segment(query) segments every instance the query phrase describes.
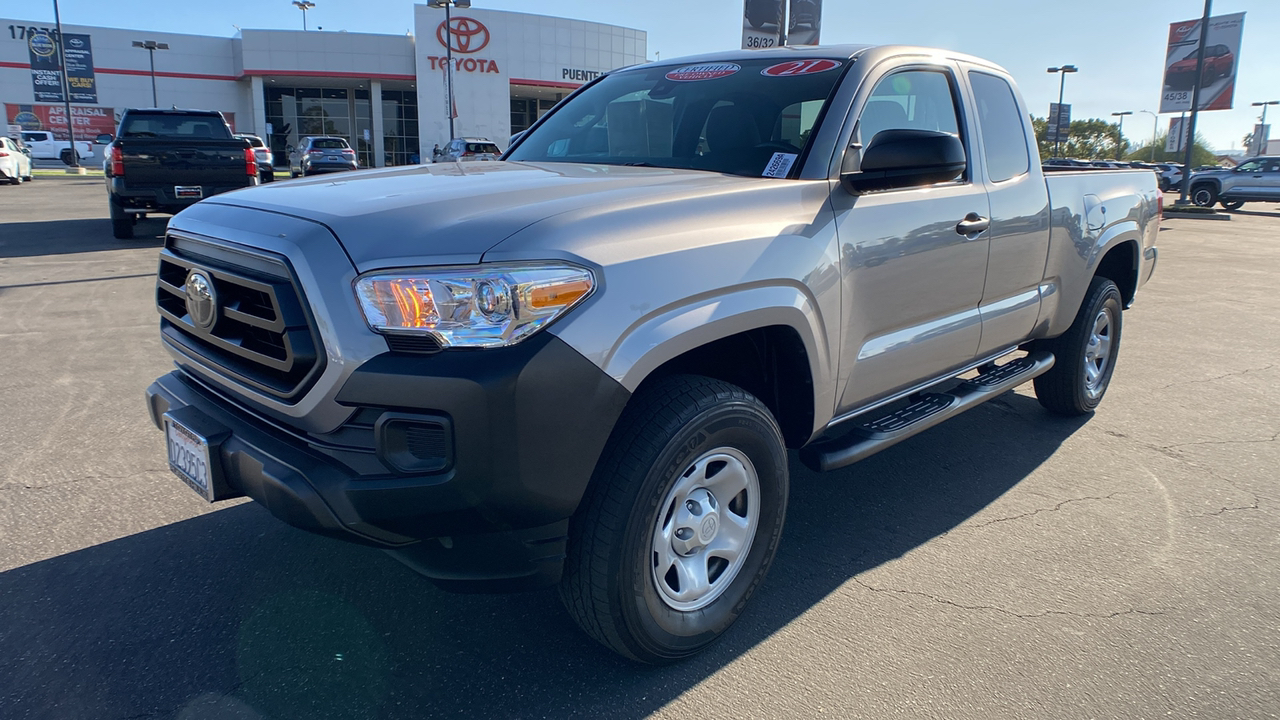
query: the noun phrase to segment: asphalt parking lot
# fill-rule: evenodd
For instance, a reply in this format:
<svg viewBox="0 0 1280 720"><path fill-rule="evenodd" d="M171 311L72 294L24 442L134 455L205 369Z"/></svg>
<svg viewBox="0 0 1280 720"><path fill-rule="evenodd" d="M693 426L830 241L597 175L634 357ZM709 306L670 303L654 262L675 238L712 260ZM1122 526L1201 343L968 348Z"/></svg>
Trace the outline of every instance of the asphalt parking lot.
<svg viewBox="0 0 1280 720"><path fill-rule="evenodd" d="M641 718L865 717L870 718L1264 718L1280 716L1280 516L1275 485L1280 472L1280 205L1247 205L1228 222L1165 220L1158 273L1127 314L1119 365L1103 407L1090 419L1062 420L1045 414L1025 387L846 470L817 476L794 460L788 526L772 573L735 629L707 654L671 668L639 667L617 658L579 633L551 591L509 596L446 595L379 552L293 531L249 501L207 505L166 470L161 433L146 418L142 390L171 366L160 347L151 296L163 218L144 220L134 242L112 239L101 179L42 178L24 186L0 187L0 697L2 718Z"/></svg>

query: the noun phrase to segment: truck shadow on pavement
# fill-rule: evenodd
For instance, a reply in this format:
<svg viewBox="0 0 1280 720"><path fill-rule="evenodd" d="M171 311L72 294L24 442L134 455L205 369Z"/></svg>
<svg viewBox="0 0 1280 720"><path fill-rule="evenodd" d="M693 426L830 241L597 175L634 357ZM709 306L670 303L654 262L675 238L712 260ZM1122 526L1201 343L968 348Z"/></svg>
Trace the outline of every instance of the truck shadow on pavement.
<svg viewBox="0 0 1280 720"><path fill-rule="evenodd" d="M129 241L113 238L110 219L80 219L0 223L0 258L28 257L96 252L161 246L169 218L162 216L145 218L135 226L135 238Z"/></svg>
<svg viewBox="0 0 1280 720"><path fill-rule="evenodd" d="M774 568L740 621L721 642L699 657L667 668L639 667L602 649L577 630L552 590L505 596L447 595L380 552L294 531L248 502L0 574L0 705L9 708L5 717L182 718L644 717L654 712L779 631L858 575L952 530L1025 479L1086 421L1051 417L1030 397L1010 394L846 470L817 476L793 459L791 501L786 529Z"/></svg>

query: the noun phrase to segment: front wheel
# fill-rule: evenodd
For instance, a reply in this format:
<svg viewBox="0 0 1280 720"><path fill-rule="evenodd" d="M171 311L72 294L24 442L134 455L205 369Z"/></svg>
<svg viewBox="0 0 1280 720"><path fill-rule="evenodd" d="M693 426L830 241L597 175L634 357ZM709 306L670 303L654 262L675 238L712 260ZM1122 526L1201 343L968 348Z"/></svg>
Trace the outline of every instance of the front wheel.
<svg viewBox="0 0 1280 720"><path fill-rule="evenodd" d="M1036 396L1042 406L1055 413L1066 416L1077 416L1092 412L1102 400L1111 379L1120 347L1122 324L1122 297L1115 283L1106 277L1094 277L1073 323L1062 336L1038 343L1038 348L1052 352L1055 357L1054 367L1033 380Z"/></svg>
<svg viewBox="0 0 1280 720"><path fill-rule="evenodd" d="M574 620L593 638L622 655L647 663L667 663L693 655L719 638L738 617L767 572L776 551L784 522L789 483L787 457L778 426L768 409L756 397L728 383L695 376L673 376L641 389L623 414L599 462L588 493L571 524L569 547L559 594Z"/></svg>
<svg viewBox="0 0 1280 720"><path fill-rule="evenodd" d="M1193 187L1191 191L1191 198L1193 203L1198 206L1207 208L1211 207L1218 202L1218 196L1216 191L1212 185L1202 184Z"/></svg>

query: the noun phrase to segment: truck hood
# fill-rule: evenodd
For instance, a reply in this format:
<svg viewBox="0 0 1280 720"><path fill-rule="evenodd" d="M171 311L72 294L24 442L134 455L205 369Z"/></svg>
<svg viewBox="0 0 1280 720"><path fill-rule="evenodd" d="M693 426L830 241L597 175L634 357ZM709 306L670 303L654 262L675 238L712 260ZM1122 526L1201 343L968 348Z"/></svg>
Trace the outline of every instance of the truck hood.
<svg viewBox="0 0 1280 720"><path fill-rule="evenodd" d="M437 164L353 172L273 183L211 197L201 203L239 206L298 217L322 223L334 233L359 271L410 265L428 260L433 264L467 264L479 262L486 251L522 229L554 215L588 207L595 208L610 204L628 205L678 196L682 198L731 190L768 179L738 177L707 172L658 168L562 163L473 162Z"/></svg>

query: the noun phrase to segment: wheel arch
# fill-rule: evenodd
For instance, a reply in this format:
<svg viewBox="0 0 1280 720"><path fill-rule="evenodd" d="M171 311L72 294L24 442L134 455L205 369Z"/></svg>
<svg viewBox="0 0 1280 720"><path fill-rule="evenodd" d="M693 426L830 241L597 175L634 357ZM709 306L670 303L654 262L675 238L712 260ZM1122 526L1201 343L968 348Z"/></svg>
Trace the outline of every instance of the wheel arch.
<svg viewBox="0 0 1280 720"><path fill-rule="evenodd" d="M630 328L606 359L605 371L634 393L654 379L675 374L702 375L738 385L763 401L777 419L788 447L799 447L808 441L830 413L832 360L827 328L812 301L799 287L763 286L708 298L651 316Z"/></svg>
<svg viewBox="0 0 1280 720"><path fill-rule="evenodd" d="M1113 243L1102 255L1095 267L1093 275L1111 279L1120 290L1124 309L1132 305L1139 282L1139 274L1141 267L1141 252L1138 240L1133 237Z"/></svg>

